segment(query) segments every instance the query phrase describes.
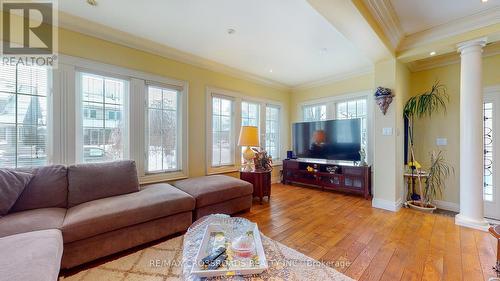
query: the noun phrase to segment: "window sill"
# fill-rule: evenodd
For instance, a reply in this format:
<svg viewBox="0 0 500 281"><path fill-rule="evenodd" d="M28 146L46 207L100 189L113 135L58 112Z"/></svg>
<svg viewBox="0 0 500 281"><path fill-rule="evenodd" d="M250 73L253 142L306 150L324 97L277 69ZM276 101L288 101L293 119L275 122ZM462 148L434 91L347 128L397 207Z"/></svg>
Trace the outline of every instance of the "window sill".
<svg viewBox="0 0 500 281"><path fill-rule="evenodd" d="M171 172L145 175L139 178L140 185L150 184L163 182L179 180L188 178L188 175L182 171L179 171L175 172Z"/></svg>
<svg viewBox="0 0 500 281"><path fill-rule="evenodd" d="M274 167L278 166L282 166L283 164L282 160L280 159L276 159L278 160L273 160L273 162L272 166Z"/></svg>
<svg viewBox="0 0 500 281"><path fill-rule="evenodd" d="M234 172L239 172L239 167L237 166L225 166L221 167L209 167L206 174L209 175L213 175L229 173Z"/></svg>

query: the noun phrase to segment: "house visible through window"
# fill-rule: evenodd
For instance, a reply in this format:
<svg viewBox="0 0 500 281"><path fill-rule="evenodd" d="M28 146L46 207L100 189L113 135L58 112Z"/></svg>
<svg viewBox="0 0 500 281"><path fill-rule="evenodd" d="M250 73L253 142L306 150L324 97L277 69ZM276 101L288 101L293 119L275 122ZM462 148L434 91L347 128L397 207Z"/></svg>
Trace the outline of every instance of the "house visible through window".
<svg viewBox="0 0 500 281"><path fill-rule="evenodd" d="M30 66L19 65L15 66L0 65L0 159L0 168L32 167L46 165L48 161L47 144L47 131L48 122L47 118L48 102L48 72L45 68Z"/></svg>
<svg viewBox="0 0 500 281"><path fill-rule="evenodd" d="M127 98L128 88L128 81L120 79L87 73L80 73L81 106L82 111L81 130L82 135L81 148L83 153L81 161L86 162L99 162L123 159L127 157L127 146L128 138L127 125L123 120L115 118L118 111L122 114L126 114L126 110L125 106Z"/></svg>
<svg viewBox="0 0 500 281"><path fill-rule="evenodd" d="M234 116L233 107L233 100L224 97L212 96L212 149L212 167L225 166L234 164L234 158L233 153L234 143L233 120Z"/></svg>
<svg viewBox="0 0 500 281"><path fill-rule="evenodd" d="M266 119L265 142L265 149L269 155L274 159L280 159L280 108L276 106L266 105Z"/></svg>
<svg viewBox="0 0 500 281"><path fill-rule="evenodd" d="M178 121L179 115L179 91L175 89L171 89L163 87L153 86L147 86L148 103L147 112L148 117L147 140L147 167L146 172L151 173L171 171L178 170L180 166L179 163L180 162Z"/></svg>

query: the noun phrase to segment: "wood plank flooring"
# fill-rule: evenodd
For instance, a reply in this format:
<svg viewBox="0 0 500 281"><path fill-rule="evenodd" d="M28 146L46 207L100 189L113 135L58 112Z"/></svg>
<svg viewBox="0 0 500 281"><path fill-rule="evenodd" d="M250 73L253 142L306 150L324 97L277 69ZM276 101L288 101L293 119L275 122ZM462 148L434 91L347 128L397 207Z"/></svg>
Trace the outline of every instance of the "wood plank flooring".
<svg viewBox="0 0 500 281"><path fill-rule="evenodd" d="M324 262L356 280L448 280L453 281L462 280L466 281L487 280L494 275L492 268L496 258L496 240L487 233L457 226L453 223L455 218L443 215L426 214L407 209L395 213L370 207L372 202L356 197L311 188L274 184L270 202L260 205L256 200L251 212L241 215L259 224L260 231L266 235L309 256Z"/></svg>

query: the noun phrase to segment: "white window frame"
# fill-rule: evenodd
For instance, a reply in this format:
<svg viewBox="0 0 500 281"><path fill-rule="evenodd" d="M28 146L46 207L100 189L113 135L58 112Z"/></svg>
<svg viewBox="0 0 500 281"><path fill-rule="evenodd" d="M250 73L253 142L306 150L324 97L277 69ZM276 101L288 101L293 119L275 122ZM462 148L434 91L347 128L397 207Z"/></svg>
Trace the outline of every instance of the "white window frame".
<svg viewBox="0 0 500 281"><path fill-rule="evenodd" d="M76 138L75 136L76 144L76 163L83 163L83 124L82 115L84 114L82 106L81 83L82 74L87 74L101 76L107 78L107 77L122 80L127 82L125 88L123 106L124 116L122 116L124 133L123 136L124 141L123 146L123 158L120 160L130 159L130 128L130 81L128 77L86 69L78 69L77 67L75 76L76 80L75 82L76 88L75 93L76 97L75 114ZM103 119L107 113L103 110Z"/></svg>
<svg viewBox="0 0 500 281"><path fill-rule="evenodd" d="M183 162L186 161L183 156L184 155L183 151L186 150L187 155L187 146L183 142L183 128L188 124L183 120L184 116L183 113L187 112L187 108L186 101L184 99L183 88L178 86L179 85L166 84L153 81L145 81L145 105L144 109L145 115L144 133L145 139L144 151L145 155L144 170L145 176L150 180L156 180L154 179L163 180L164 175L182 172L183 168ZM148 119L149 109L147 88L150 86L173 90L178 91L177 102L177 107L176 111L177 115L177 146L178 154L182 154L177 157L177 169L153 172L147 172L148 162L147 164L148 154L148 144L149 132L148 128L149 124Z"/></svg>
<svg viewBox="0 0 500 281"><path fill-rule="evenodd" d="M324 103L316 103L308 104L306 103L302 105L300 111L301 109L301 114L302 118L301 118L304 122L305 120L304 112L306 107L314 107L323 106L323 104L326 108L325 107L326 113L326 115L324 120L329 120L329 112L328 114L329 109L328 104ZM312 121L324 121L320 119L318 120L309 120Z"/></svg>
<svg viewBox="0 0 500 281"><path fill-rule="evenodd" d="M367 147L366 145L367 163L372 165L373 161L374 140L373 135L373 127L374 123L373 112L374 102L370 91L362 91L358 92L348 93L341 95L317 99L304 102L297 104L297 110L299 110L301 115L301 120L304 120L304 113L303 108L306 106L322 105L326 105L326 120L336 120L336 107L338 103L344 102L352 100L362 99L366 99L367 103ZM292 143L293 141L293 135L292 137Z"/></svg>
<svg viewBox="0 0 500 281"><path fill-rule="evenodd" d="M278 109L278 119L277 121L279 126L278 137L278 143L277 141L278 147L277 146L278 155L272 157L273 163L273 165L281 164L282 162L282 149L283 147L282 142L283 136L281 128L282 126L282 119L283 121L282 114L283 109L284 108L279 105L268 103L266 103L264 109L264 116L266 116L266 120L264 120L263 134L264 142L264 146L263 146L265 149L265 141L267 129L267 107Z"/></svg>
<svg viewBox="0 0 500 281"><path fill-rule="evenodd" d="M236 99L232 96L226 95L220 91L212 92L207 98L207 141L206 139L207 147L206 145L207 153L207 173L214 174L237 171L239 161L237 157L236 158L237 152L236 151L239 132L241 125L241 120L238 124L236 116L241 112L237 105ZM229 100L232 102L231 122L232 126L231 131L232 146L231 149L232 159L231 163L227 165L223 165L213 166L212 160L213 152L213 106L212 102L214 97Z"/></svg>
<svg viewBox="0 0 500 281"><path fill-rule="evenodd" d="M65 55L59 55L59 68L53 70L53 113L54 118L53 135L53 145L55 149L52 163L72 164L77 162L77 156L78 125L80 115L78 109L79 94L77 86L78 80L78 72L86 72L129 80L129 115L129 159L135 160L141 184L188 178L188 149L186 144L189 144L188 133L188 86L187 82L117 66ZM179 171L153 174L146 174L145 170L146 160L146 117L147 95L146 89L147 83L153 83L172 86L182 89L180 93L179 123L180 135L182 139L179 143L180 162Z"/></svg>
<svg viewBox="0 0 500 281"><path fill-rule="evenodd" d="M47 94L46 99L47 105L47 124L46 149L47 158L46 163L48 165L54 163L54 159L57 152L56 147L54 143L53 133L54 129L54 116L53 111L55 107L54 105L53 90L53 73L50 68L47 71ZM17 86L17 81L16 83L16 87L15 91L10 94L18 95ZM16 134L17 132L17 125L16 126ZM1 39L0 42L4 42ZM33 166L34 168L39 166ZM17 72L17 65L16 70Z"/></svg>
<svg viewBox="0 0 500 281"><path fill-rule="evenodd" d="M268 105L280 108L280 128L279 132L280 138L279 148L278 148L280 156L284 154L283 136L285 135L285 129L288 125L284 123L285 118L281 117L284 113L284 107L281 102L267 99L250 97L246 94L238 92L209 86L206 89L206 174L208 175L226 173L239 171L241 167L241 150L238 144L239 133L241 128L241 104L243 101L251 103L256 103L260 105L259 114L259 135L261 146L264 147L265 139L266 113L265 109ZM233 156L234 160L233 165L214 167L212 165L212 142L213 138L212 131L212 96L218 96L231 99L233 100L233 127L234 131L233 136ZM281 160L277 158L277 161L273 162L273 165L282 165Z"/></svg>

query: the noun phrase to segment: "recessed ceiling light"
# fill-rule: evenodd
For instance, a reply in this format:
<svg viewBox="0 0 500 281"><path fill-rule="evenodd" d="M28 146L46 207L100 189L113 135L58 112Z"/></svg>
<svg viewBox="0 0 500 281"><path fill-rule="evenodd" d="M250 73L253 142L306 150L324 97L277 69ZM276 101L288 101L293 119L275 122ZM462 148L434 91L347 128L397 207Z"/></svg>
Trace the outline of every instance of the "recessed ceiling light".
<svg viewBox="0 0 500 281"><path fill-rule="evenodd" d="M273 71L273 69L270 69L269 72L272 73Z"/></svg>
<svg viewBox="0 0 500 281"><path fill-rule="evenodd" d="M433 51L431 53L430 51L430 56L433 56L437 54L435 53L437 52Z"/></svg>
<svg viewBox="0 0 500 281"><path fill-rule="evenodd" d="M482 3L484 3L488 2L488 0L481 0Z"/></svg>
<svg viewBox="0 0 500 281"><path fill-rule="evenodd" d="M233 28L228 28L227 31L228 34L231 35L235 33L237 31Z"/></svg>
<svg viewBox="0 0 500 281"><path fill-rule="evenodd" d="M86 0L87 3L92 6L97 6L97 0Z"/></svg>

